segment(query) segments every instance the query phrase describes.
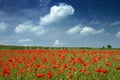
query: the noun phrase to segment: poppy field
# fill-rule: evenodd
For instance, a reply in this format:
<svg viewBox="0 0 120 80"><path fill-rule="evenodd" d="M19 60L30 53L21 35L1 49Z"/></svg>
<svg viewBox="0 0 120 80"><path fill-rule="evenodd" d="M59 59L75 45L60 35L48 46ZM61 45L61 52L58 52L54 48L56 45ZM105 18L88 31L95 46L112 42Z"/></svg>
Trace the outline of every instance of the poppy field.
<svg viewBox="0 0 120 80"><path fill-rule="evenodd" d="M71 49L60 49L56 50L50 49L44 50L46 49L39 49L35 50L36 49L32 50L0 50L0 80L120 80L120 50L89 50L83 49L79 50Z"/></svg>

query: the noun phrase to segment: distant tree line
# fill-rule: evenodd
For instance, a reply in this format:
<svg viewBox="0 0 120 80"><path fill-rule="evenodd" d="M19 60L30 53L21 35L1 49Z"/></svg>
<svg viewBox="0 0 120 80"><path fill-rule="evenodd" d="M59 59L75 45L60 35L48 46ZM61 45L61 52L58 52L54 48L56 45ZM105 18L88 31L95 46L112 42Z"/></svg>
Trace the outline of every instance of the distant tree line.
<svg viewBox="0 0 120 80"><path fill-rule="evenodd" d="M108 46L107 44L106 48L111 49L112 47L110 44ZM105 46L102 47L104 50Z"/></svg>

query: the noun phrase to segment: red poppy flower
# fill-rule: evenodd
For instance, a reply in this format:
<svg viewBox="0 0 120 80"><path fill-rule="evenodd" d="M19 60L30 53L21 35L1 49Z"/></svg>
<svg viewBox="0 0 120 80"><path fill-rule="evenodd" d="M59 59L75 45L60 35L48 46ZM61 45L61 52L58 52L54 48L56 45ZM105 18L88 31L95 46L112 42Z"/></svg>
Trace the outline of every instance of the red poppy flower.
<svg viewBox="0 0 120 80"><path fill-rule="evenodd" d="M59 70L58 69L57 74L59 74L63 71Z"/></svg>
<svg viewBox="0 0 120 80"><path fill-rule="evenodd" d="M120 70L120 66L118 66L114 68L117 70Z"/></svg>
<svg viewBox="0 0 120 80"><path fill-rule="evenodd" d="M110 62L106 62L106 66L110 66Z"/></svg>
<svg viewBox="0 0 120 80"><path fill-rule="evenodd" d="M51 72L52 71L48 72L48 74L47 78L52 78L53 73Z"/></svg>
<svg viewBox="0 0 120 80"><path fill-rule="evenodd" d="M85 72L86 70L87 69L83 69L79 70L79 72Z"/></svg>
<svg viewBox="0 0 120 80"><path fill-rule="evenodd" d="M45 74L37 74L36 77L38 78L45 77Z"/></svg>
<svg viewBox="0 0 120 80"><path fill-rule="evenodd" d="M102 70L102 72L103 73L107 74L109 72L107 71L109 70L106 69Z"/></svg>
<svg viewBox="0 0 120 80"><path fill-rule="evenodd" d="M8 67L4 67L2 70L2 76L4 77L5 76L9 76L10 74L10 68Z"/></svg>

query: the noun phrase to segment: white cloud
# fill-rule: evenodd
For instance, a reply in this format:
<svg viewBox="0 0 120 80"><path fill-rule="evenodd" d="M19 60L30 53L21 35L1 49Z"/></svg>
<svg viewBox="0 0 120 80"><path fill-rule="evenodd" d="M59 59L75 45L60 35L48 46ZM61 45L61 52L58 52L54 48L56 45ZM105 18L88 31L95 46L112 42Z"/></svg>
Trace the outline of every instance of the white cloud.
<svg viewBox="0 0 120 80"><path fill-rule="evenodd" d="M31 42L32 40L28 38L26 38L18 40L18 42L23 43Z"/></svg>
<svg viewBox="0 0 120 80"><path fill-rule="evenodd" d="M118 31L116 35L117 38L120 38L120 31Z"/></svg>
<svg viewBox="0 0 120 80"><path fill-rule="evenodd" d="M65 42L62 42L56 39L53 44L52 46L56 47L65 46L69 43Z"/></svg>
<svg viewBox="0 0 120 80"><path fill-rule="evenodd" d="M60 41L59 40L55 40L54 45L55 46L59 46L60 45Z"/></svg>
<svg viewBox="0 0 120 80"><path fill-rule="evenodd" d="M86 27L88 26L84 27L80 30L80 34L82 35L86 35L84 36L89 35L90 35L102 33L104 32L104 29L101 29L97 30L91 27Z"/></svg>
<svg viewBox="0 0 120 80"><path fill-rule="evenodd" d="M46 33L47 31L44 27L40 26L36 26L32 28L31 31L38 35L40 35Z"/></svg>
<svg viewBox="0 0 120 80"><path fill-rule="evenodd" d="M120 25L120 21L117 21L110 23L111 27L112 26Z"/></svg>
<svg viewBox="0 0 120 80"><path fill-rule="evenodd" d="M67 32L67 34L71 34L69 35L74 34L80 31L81 28L80 25L78 25L74 27L69 29Z"/></svg>
<svg viewBox="0 0 120 80"><path fill-rule="evenodd" d="M77 25L77 26L70 28L67 32L67 34L71 35L75 34L79 32L80 34L80 35L84 36L91 35L99 34L104 32L104 29L101 29L97 30L91 27L85 26L86 27L81 27L81 25Z"/></svg>
<svg viewBox="0 0 120 80"><path fill-rule="evenodd" d="M65 4L61 3L62 4L52 6L50 10L50 13L49 14L44 16L45 17L40 17L40 24L43 25L47 25L59 20L69 15L73 15L74 13L74 8L70 5Z"/></svg>
<svg viewBox="0 0 120 80"><path fill-rule="evenodd" d="M2 32L6 30L7 28L7 23L3 22L1 22L0 25L0 32Z"/></svg>
<svg viewBox="0 0 120 80"><path fill-rule="evenodd" d="M25 47L29 45L25 44L23 46Z"/></svg>
<svg viewBox="0 0 120 80"><path fill-rule="evenodd" d="M28 32L30 30L32 30L30 29L34 26L33 25L31 21L27 21L23 23L18 25L15 29L16 34L17 33L21 33Z"/></svg>
<svg viewBox="0 0 120 80"><path fill-rule="evenodd" d="M30 33L34 33L38 35L44 34L46 31L42 26L38 25L37 26L32 23L34 22L30 21L27 21L23 23L18 25L15 29L15 32L19 34Z"/></svg>
<svg viewBox="0 0 120 80"><path fill-rule="evenodd" d="M49 14L44 16L45 17L40 17L40 22L39 20L40 23L36 25L31 21L27 21L23 23L18 25L15 29L15 32L19 34L24 33L34 33L38 35L41 35L47 32L48 30L46 27L46 25L50 24L63 18L69 15L72 15L74 13L74 9L71 5L63 4L58 4L60 5L55 5L51 7L50 12Z"/></svg>

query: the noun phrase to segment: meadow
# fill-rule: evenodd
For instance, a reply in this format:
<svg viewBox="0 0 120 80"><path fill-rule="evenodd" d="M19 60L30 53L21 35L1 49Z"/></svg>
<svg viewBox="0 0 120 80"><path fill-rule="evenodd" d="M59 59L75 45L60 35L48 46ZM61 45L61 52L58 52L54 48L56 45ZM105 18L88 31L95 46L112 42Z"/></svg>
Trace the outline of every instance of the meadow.
<svg viewBox="0 0 120 80"><path fill-rule="evenodd" d="M20 49L16 50L12 49L8 50L9 49L3 50L1 48L0 53L0 80L120 80L120 50L115 50L93 49L28 49Z"/></svg>

